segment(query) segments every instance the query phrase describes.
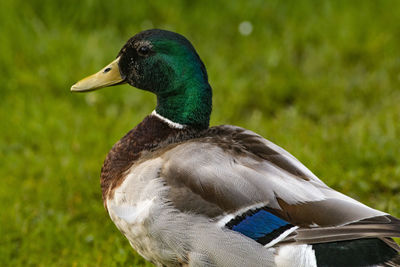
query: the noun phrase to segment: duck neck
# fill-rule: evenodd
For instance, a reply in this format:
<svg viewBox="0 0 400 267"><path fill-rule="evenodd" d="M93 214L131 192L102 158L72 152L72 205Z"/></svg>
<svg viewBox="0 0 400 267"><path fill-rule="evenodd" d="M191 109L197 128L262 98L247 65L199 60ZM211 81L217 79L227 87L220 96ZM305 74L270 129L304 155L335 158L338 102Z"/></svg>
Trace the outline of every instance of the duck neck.
<svg viewBox="0 0 400 267"><path fill-rule="evenodd" d="M166 90L162 93L157 95L157 103L156 112L160 115L174 122L183 125L187 125L199 129L204 129L208 128L212 106L212 93L211 88L207 81L199 81L195 79L186 80L185 83L175 84L171 90Z"/></svg>

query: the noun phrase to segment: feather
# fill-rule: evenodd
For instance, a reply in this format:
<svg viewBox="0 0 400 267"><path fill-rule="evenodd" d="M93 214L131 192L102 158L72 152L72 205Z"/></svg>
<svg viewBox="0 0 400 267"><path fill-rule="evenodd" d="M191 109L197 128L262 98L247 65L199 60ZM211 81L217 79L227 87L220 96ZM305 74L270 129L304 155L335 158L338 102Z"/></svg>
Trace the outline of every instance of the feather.
<svg viewBox="0 0 400 267"><path fill-rule="evenodd" d="M256 210L251 209L231 219L225 226L226 227L232 230L240 233L264 245L280 235L280 234L293 227L292 225L262 208L254 209Z"/></svg>

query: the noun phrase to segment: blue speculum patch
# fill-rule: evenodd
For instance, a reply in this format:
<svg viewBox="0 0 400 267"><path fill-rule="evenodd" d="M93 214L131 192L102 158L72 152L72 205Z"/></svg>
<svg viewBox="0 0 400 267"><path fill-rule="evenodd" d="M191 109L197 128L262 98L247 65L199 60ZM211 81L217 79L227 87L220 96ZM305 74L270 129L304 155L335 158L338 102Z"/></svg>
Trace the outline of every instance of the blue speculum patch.
<svg viewBox="0 0 400 267"><path fill-rule="evenodd" d="M249 211L233 219L227 223L227 227L244 235L255 240L258 240L270 234L279 229L286 230L288 227L285 226L293 226L281 218L280 218L263 209L257 209L259 210Z"/></svg>

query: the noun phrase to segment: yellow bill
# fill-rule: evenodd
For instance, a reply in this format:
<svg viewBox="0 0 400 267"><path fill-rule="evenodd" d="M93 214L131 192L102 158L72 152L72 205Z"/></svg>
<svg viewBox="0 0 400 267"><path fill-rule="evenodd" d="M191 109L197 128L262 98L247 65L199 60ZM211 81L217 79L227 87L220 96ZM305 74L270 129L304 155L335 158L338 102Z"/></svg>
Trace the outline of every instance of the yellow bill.
<svg viewBox="0 0 400 267"><path fill-rule="evenodd" d="M124 79L121 77L118 64L120 58L118 58L106 66L98 72L79 81L71 87L71 92L85 92L94 90L122 83L124 83Z"/></svg>

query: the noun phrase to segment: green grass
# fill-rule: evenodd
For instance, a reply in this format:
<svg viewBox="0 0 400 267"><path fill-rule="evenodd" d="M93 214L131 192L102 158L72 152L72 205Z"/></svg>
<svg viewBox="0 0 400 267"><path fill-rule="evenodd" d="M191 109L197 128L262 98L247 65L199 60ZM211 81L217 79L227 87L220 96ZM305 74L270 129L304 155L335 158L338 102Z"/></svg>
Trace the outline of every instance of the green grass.
<svg viewBox="0 0 400 267"><path fill-rule="evenodd" d="M99 183L99 174L104 157L113 144L154 108L155 100L151 94L125 86L115 87L88 94L71 94L68 89L77 80L96 71L112 60L128 38L145 28L154 27L177 31L190 39L205 62L214 91L212 124L236 124L259 133L288 150L330 186L375 208L400 216L400 19L400 1L248 1L237 2L197 1L96 1L90 0L56 1L44 0L40 1L2 0L0 4L0 178L0 264L11 266L140 266L145 264L111 222L102 205ZM247 20L253 24L253 32L247 36L239 34L238 25Z"/></svg>

